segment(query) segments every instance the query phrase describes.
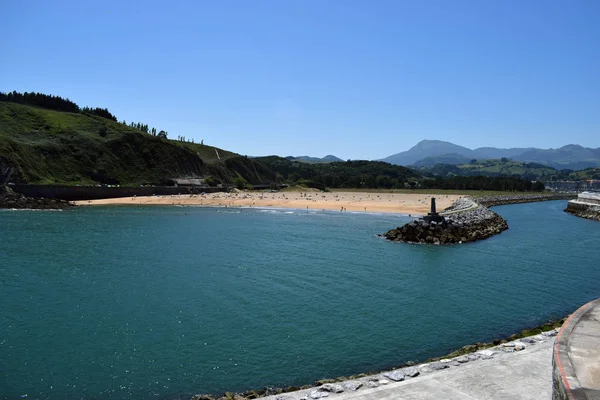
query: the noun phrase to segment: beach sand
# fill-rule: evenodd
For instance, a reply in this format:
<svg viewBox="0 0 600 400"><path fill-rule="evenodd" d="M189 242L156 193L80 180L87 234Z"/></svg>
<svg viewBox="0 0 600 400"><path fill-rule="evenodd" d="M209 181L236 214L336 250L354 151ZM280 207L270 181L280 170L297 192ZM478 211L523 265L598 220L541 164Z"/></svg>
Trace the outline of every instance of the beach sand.
<svg viewBox="0 0 600 400"><path fill-rule="evenodd" d="M223 207L263 207L332 210L341 211L395 213L417 215L423 215L430 211L430 198L435 196L438 212L451 205L460 195L435 195L396 193L334 192L317 192L311 191L299 192L272 192L238 191L229 193L222 192L205 194L117 198L72 202L77 205L177 205Z"/></svg>

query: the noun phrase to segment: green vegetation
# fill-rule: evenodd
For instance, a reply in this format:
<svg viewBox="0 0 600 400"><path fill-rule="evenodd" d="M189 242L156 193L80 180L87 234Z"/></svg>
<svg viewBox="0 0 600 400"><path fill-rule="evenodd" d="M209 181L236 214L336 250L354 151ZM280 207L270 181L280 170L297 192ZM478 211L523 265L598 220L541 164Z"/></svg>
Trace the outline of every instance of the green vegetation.
<svg viewBox="0 0 600 400"><path fill-rule="evenodd" d="M600 180L600 168L588 168L583 170L577 171L566 170L560 171L563 173L558 177L563 179L572 180ZM566 178L564 177L566 174Z"/></svg>
<svg viewBox="0 0 600 400"><path fill-rule="evenodd" d="M501 176L497 177L483 176L455 176L447 178L436 177L435 179L423 180L420 185L425 188L448 189L471 190L487 190L510 191L544 191L545 185L541 182L535 182L517 177L507 177Z"/></svg>
<svg viewBox="0 0 600 400"><path fill-rule="evenodd" d="M516 161L503 158L501 159L471 160L470 162L456 165L448 164L437 164L431 167L420 167L418 170L426 176L435 177L474 176L493 176L516 177L528 180L536 180L549 181L554 176L562 174L555 169L541 164Z"/></svg>
<svg viewBox="0 0 600 400"><path fill-rule="evenodd" d="M214 183L230 183L238 176L253 184L277 182L277 176L262 165L246 157L210 146L166 139L144 133L138 129L100 116L78 112L64 112L9 102L0 101L0 182L60 184L119 184L123 185L162 184L173 178L188 177L211 177Z"/></svg>
<svg viewBox="0 0 600 400"><path fill-rule="evenodd" d="M474 190L518 191L539 191L544 190L544 185L538 182L533 183L529 180L516 177L498 176L494 177L478 176L467 177L459 176L424 178L411 169L382 162L370 161L357 161L337 162L325 164L310 164L275 156L269 156L254 159L280 175L284 181L290 184L303 184L309 187L320 188L335 188L374 189L397 189L414 188L437 189Z"/></svg>
<svg viewBox="0 0 600 400"><path fill-rule="evenodd" d="M384 162L372 161L355 161L324 163L307 163L276 156L268 156L254 159L280 175L285 182L292 184L300 183L310 187L349 188L404 188L408 179L418 180L419 176L416 172L405 167L393 165Z"/></svg>

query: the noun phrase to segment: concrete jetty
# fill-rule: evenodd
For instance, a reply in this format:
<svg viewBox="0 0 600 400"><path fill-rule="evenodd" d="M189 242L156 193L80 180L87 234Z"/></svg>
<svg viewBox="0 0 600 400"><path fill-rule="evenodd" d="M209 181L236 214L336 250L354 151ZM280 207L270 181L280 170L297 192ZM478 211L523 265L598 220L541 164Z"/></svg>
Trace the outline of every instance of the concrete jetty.
<svg viewBox="0 0 600 400"><path fill-rule="evenodd" d="M517 400L600 400L600 298L584 305L572 314L561 328L522 338L487 349L449 359L407 367L346 381L330 383L308 389L264 397L269 400L308 400L326 398L333 400L390 400L394 399L417 400L431 399L464 400L504 399Z"/></svg>
<svg viewBox="0 0 600 400"><path fill-rule="evenodd" d="M416 400L431 399L464 400L502 399L519 400L552 399L552 356L554 340L559 331L553 330L538 335L520 339L491 348L455 358L382 373L354 380L324 385L310 389L264 397L269 400L307 400L323 398L334 400L390 400L395 399Z"/></svg>
<svg viewBox="0 0 600 400"><path fill-rule="evenodd" d="M578 195L577 199L571 200L568 202L567 207L564 211L571 213L576 216L589 219L600 221L600 193L583 192Z"/></svg>

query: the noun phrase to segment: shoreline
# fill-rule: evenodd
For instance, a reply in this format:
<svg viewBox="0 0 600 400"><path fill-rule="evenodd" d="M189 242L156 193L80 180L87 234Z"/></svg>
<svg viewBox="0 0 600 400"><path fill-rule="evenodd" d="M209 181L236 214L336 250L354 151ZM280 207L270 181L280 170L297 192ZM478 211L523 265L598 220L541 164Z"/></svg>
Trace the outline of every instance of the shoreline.
<svg viewBox="0 0 600 400"><path fill-rule="evenodd" d="M286 192L258 192L236 191L229 193L216 193L180 195L115 198L110 199L75 201L72 204L83 206L114 205L151 205L174 206L198 206L232 208L238 208L245 207L250 208L287 209L352 212L357 213L375 213L398 214L410 216L427 214L430 208L430 198L435 196L441 209L451 205L461 195L432 195L396 193L337 192L320 192L308 191Z"/></svg>
<svg viewBox="0 0 600 400"><path fill-rule="evenodd" d="M72 204L80 206L120 205L175 206L189 206L235 208L295 209L302 210L339 211L361 213L399 214L411 217L420 217L430 212L430 199L435 196L439 210L443 210L451 206L457 199L470 196L470 194L434 194L371 192L337 191L333 192L307 191L264 192L242 191L236 190L228 193L224 192L197 194L142 196L73 201ZM486 207L544 201L565 200L574 197L568 194L532 194L525 193L516 195L502 195L474 197L475 201Z"/></svg>
<svg viewBox="0 0 600 400"><path fill-rule="evenodd" d="M321 398L308 396L308 392L323 392L340 393L330 388L339 388L343 390L356 391L362 387L373 387L369 383L383 380L388 382L378 384L383 385L397 380L392 378L395 374L404 376L400 380L408 379L423 373L431 372L453 366L465 362L492 358L494 352L489 349L499 349L494 353L520 351L539 341L555 337L569 316L556 320L550 320L543 324L529 329L524 329L507 337L494 339L490 342L477 342L473 344L463 346L456 350L441 356L432 357L417 363L409 361L398 365L385 367L382 369L367 371L363 373L333 378L320 379L310 384L279 387L275 386L266 386L260 389L251 389L244 392L225 392L219 395L211 394L197 394L192 396L190 400L248 400L298 392L304 393L303 398ZM478 357L469 357L470 354ZM287 396L281 398L288 400ZM357 387L356 382L361 382Z"/></svg>

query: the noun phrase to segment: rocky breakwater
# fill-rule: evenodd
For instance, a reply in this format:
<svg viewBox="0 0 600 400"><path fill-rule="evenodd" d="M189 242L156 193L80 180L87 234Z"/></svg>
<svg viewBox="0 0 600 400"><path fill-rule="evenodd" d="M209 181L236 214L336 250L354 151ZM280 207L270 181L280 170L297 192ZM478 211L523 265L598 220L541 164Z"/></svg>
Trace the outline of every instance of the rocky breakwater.
<svg viewBox="0 0 600 400"><path fill-rule="evenodd" d="M573 211L568 208L563 211L568 212L578 217L583 218L594 220L600 222L600 206L598 207L593 207L586 210L574 211Z"/></svg>
<svg viewBox="0 0 600 400"><path fill-rule="evenodd" d="M70 203L64 200L41 198L31 198L15 192L8 186L0 186L0 209L4 208L7 209L44 209L49 210L64 209L72 207L74 206Z"/></svg>
<svg viewBox="0 0 600 400"><path fill-rule="evenodd" d="M578 197L573 193L526 193L528 194L504 195L500 195L484 196L477 198L477 202L485 207L489 207L503 205L518 204L535 202L559 200L568 200Z"/></svg>
<svg viewBox="0 0 600 400"><path fill-rule="evenodd" d="M502 217L470 198L461 198L441 214L444 218L442 222L429 221L425 218L420 218L395 229L390 230L383 235L388 240L412 243L437 244L465 243L484 239L500 233L508 228L508 224Z"/></svg>

